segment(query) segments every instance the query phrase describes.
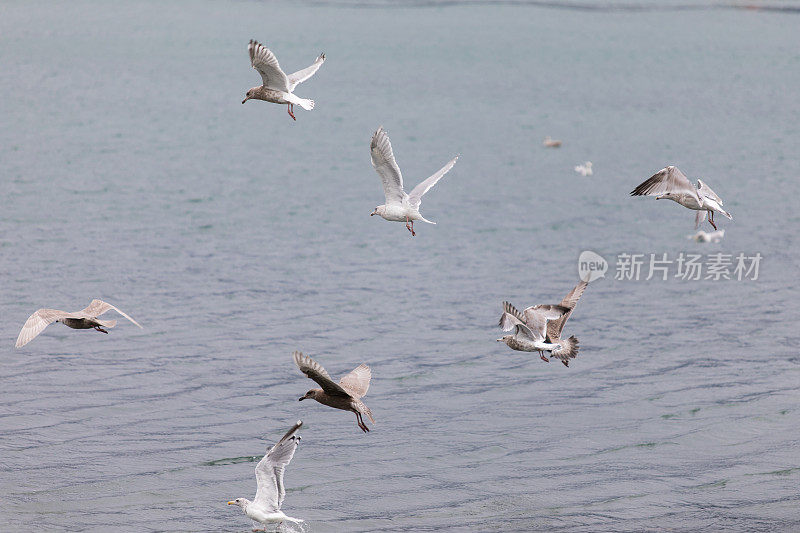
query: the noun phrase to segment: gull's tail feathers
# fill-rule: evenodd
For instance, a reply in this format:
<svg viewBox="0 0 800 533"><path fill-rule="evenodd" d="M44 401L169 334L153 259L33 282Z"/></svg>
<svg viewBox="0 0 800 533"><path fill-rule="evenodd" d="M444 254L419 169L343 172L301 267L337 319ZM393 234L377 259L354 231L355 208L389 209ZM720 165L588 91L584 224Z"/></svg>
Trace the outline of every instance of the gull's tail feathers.
<svg viewBox="0 0 800 533"><path fill-rule="evenodd" d="M284 98L290 103L301 106L304 110L313 110L315 106L314 100L301 98L293 94L289 93Z"/></svg>
<svg viewBox="0 0 800 533"><path fill-rule="evenodd" d="M557 342L561 345L561 349L551 352L551 356L560 359L565 366L569 366L569 359L576 357L579 351L579 341L575 336L571 336L567 339L562 339Z"/></svg>

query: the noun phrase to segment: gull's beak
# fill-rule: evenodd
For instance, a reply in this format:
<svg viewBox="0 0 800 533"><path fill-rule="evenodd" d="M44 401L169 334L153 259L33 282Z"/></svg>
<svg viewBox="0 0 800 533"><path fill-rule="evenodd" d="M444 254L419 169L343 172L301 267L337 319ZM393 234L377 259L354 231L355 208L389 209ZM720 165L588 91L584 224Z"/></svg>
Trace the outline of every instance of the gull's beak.
<svg viewBox="0 0 800 533"><path fill-rule="evenodd" d="M302 401L307 398L303 397L300 397L298 401Z"/></svg>
<svg viewBox="0 0 800 533"><path fill-rule="evenodd" d="M373 211L371 214L370 212L370 216L372 216L376 214L377 214L377 210Z"/></svg>
<svg viewBox="0 0 800 533"><path fill-rule="evenodd" d="M503 342L503 339L501 338L495 340L498 342Z"/></svg>
<svg viewBox="0 0 800 533"><path fill-rule="evenodd" d="M248 99L249 98L245 98L242 102L243 105Z"/></svg>
<svg viewBox="0 0 800 533"><path fill-rule="evenodd" d="M230 505L234 505L235 503L235 501L228 501L227 504Z"/></svg>

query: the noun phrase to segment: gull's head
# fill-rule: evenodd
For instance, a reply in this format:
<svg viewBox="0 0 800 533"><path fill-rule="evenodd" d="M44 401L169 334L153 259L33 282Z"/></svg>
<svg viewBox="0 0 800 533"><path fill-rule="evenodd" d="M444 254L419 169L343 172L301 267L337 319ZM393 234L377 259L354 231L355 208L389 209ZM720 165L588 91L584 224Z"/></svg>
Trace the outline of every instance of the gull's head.
<svg viewBox="0 0 800 533"><path fill-rule="evenodd" d="M253 88L252 88L247 91L245 99L242 101L242 105L243 104L248 100L253 98L254 90Z"/></svg>
<svg viewBox="0 0 800 533"><path fill-rule="evenodd" d="M307 392L304 396L299 398L299 401L302 401L306 399L315 399L316 395L317 389L312 389L308 391Z"/></svg>
<svg viewBox="0 0 800 533"><path fill-rule="evenodd" d="M247 499L243 498L238 498L230 502L229 500L227 503L229 505L235 505L240 507L244 509L248 503L250 503Z"/></svg>
<svg viewBox="0 0 800 533"><path fill-rule="evenodd" d="M495 340L498 342L502 342L506 344L510 343L509 342L513 337L513 335L507 335Z"/></svg>
<svg viewBox="0 0 800 533"><path fill-rule="evenodd" d="M382 216L385 214L386 205L381 205L379 207L378 205L370 215L371 216L377 215Z"/></svg>

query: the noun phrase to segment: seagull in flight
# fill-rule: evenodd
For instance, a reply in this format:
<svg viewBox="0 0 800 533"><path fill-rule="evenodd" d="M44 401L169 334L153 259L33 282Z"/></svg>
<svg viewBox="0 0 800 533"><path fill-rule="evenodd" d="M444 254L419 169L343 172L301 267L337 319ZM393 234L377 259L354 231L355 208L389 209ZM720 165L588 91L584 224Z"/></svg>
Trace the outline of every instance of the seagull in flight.
<svg viewBox="0 0 800 533"><path fill-rule="evenodd" d="M313 76L325 60L325 53L320 54L312 65L287 76L281 68L276 57L268 48L254 40L250 40L248 47L252 67L258 71L262 78L263 84L248 90L242 104L251 99L257 99L279 104L287 104L287 110L292 119L296 120L293 110L294 103L308 110L312 110L315 104L313 100L300 98L293 94L294 89L301 83Z"/></svg>
<svg viewBox="0 0 800 533"><path fill-rule="evenodd" d="M633 196L640 196L647 195L656 196L656 199L669 199L687 208L697 211L695 219L695 230L708 214L708 220L714 229L718 229L714 222L714 212L719 213L732 220L731 214L722 208L723 203L720 197L715 194L713 190L698 178L696 188L683 173L676 166L669 166L661 170L639 185L629 194Z"/></svg>
<svg viewBox="0 0 800 533"><path fill-rule="evenodd" d="M504 311L499 324L504 331L515 329L515 335L506 336L497 340L505 343L514 350L531 351L528 347L533 346L535 350L540 352L540 356L544 361L549 362L548 358L544 356L543 351L550 351L552 357L558 358L565 366L569 367L569 359L575 358L579 351L578 340L574 335L564 340L561 335L566 323L588 284L587 280L582 280L566 295L558 306L545 306L539 305L527 308L522 314L508 302L503 303ZM548 318L542 310L554 310L558 312L565 308L564 313L555 318ZM539 349L548 343L559 346L554 349ZM542 340L542 321L547 318ZM534 340L533 344L529 343L530 338ZM527 331L521 326L527 326ZM528 331L536 334L531 335ZM537 340L539 345L535 346Z"/></svg>
<svg viewBox="0 0 800 533"><path fill-rule="evenodd" d="M320 385L322 389L311 389L298 400L313 399L322 404L335 408L355 413L359 428L365 433L370 431L363 420L362 415L366 415L374 425L375 424L371 411L360 399L367 394L371 378L371 370L367 365L361 364L340 380L337 385L323 367L311 358L296 350L293 354L293 358L300 371Z"/></svg>
<svg viewBox="0 0 800 533"><path fill-rule="evenodd" d="M60 322L73 329L94 329L99 332L108 333L105 328L114 328L117 320L101 320L96 318L110 310L114 310L137 326L143 328L135 320L114 306L98 299L94 299L85 309L73 313L52 309L39 309L28 318L19 334L15 347L19 348L28 343L41 333L50 323Z"/></svg>
<svg viewBox="0 0 800 533"><path fill-rule="evenodd" d="M376 207L370 216L377 215L389 221L405 222L407 228L412 236L416 235L413 224L416 219L431 224L436 224L424 218L419 212L422 196L436 184L456 163L458 156L454 158L438 171L420 183L408 194L404 191L402 174L396 162L388 135L381 125L371 139L371 160L374 168L381 178L385 195L386 203Z"/></svg>
<svg viewBox="0 0 800 533"><path fill-rule="evenodd" d="M284 521L302 524L303 520L290 517L286 515L280 510L285 497L284 470L291 460L302 438L296 434L302 425L302 421L298 421L295 425L273 446L259 462L255 469L257 484L257 491L253 501L241 497L226 504L239 506L249 518L263 525L266 532L266 525L277 523L279 528Z"/></svg>

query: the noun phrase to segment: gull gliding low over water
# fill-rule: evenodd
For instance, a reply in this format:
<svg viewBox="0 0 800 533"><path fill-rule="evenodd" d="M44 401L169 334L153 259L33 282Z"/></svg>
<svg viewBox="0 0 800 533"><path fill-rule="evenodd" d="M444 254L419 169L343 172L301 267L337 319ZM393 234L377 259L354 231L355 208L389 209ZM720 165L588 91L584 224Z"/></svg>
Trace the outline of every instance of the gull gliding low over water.
<svg viewBox="0 0 800 533"><path fill-rule="evenodd" d="M287 76L282 70L275 55L266 47L254 40L250 40L248 47L252 67L258 71L262 78L263 84L248 90L242 104L251 99L257 99L279 104L287 104L287 110L292 119L297 120L293 113L293 105L297 104L307 110L314 109L314 100L298 98L293 92L297 85L310 78L320 67L325 60L325 53L320 54L312 65Z"/></svg>
<svg viewBox="0 0 800 533"><path fill-rule="evenodd" d="M412 236L416 235L413 226L415 219L432 224L436 223L425 219L419 212L422 196L436 184L456 163L458 156L454 158L438 171L420 183L408 194L404 191L402 175L394 157L391 144L388 136L381 126L374 134L371 141L371 159L376 172L380 175L383 185L386 203L377 207L369 216L378 215L389 221L405 222L407 229L411 232Z"/></svg>
<svg viewBox="0 0 800 533"><path fill-rule="evenodd" d="M550 362L541 351L551 351L551 356L560 359L565 366L569 366L569 358L575 358L579 351L578 339L573 335L566 339L561 338L562 331L589 282L582 280L567 294L558 306L548 305L539 305L527 308L522 314L508 302L503 303L504 311L499 324L505 332L516 328L515 335L505 336L497 341L504 342L513 349L524 351L539 351L542 360ZM546 318L549 316L540 311L554 309L558 312L565 310L561 315L554 318ZM554 349L542 348L547 343L559 346ZM546 319L546 328L543 332L542 319Z"/></svg>
<svg viewBox="0 0 800 533"><path fill-rule="evenodd" d="M117 320L104 321L96 318L110 310L114 310L137 326L143 328L134 319L110 304L95 298L85 309L73 313L52 309L39 309L29 317L23 326L16 342L15 348L22 347L37 336L50 324L54 322L60 322L73 329L94 329L100 332L109 333L104 328L114 328Z"/></svg>
<svg viewBox="0 0 800 533"><path fill-rule="evenodd" d="M355 413L359 428L365 433L370 430L363 421L362 414L367 416L375 424L371 411L360 399L366 395L370 384L371 376L370 368L366 364L361 364L340 380L338 384L334 382L325 369L314 360L295 350L293 358L298 367L305 375L319 384L322 389L310 389L299 401L306 399L313 399L325 405Z"/></svg>
<svg viewBox="0 0 800 533"><path fill-rule="evenodd" d="M687 208L698 211L695 220L695 228L709 215L709 223L717 230L714 220L714 212L719 213L732 220L730 213L722 209L723 203L720 197L715 194L713 190L698 178L696 187L692 185L688 178L675 166L668 166L658 172L636 187L629 195L633 196L652 195L659 199L670 199Z"/></svg>
<svg viewBox="0 0 800 533"><path fill-rule="evenodd" d="M257 484L257 491L253 501L243 498L238 498L233 501L228 501L227 505L238 505L248 517L257 522L265 525L266 531L266 524L281 524L285 521L302 524L303 520L287 516L280 510L285 497L284 476L284 470L291 460L302 438L296 434L302 425L302 421L298 421L266 454L259 462L255 469Z"/></svg>

